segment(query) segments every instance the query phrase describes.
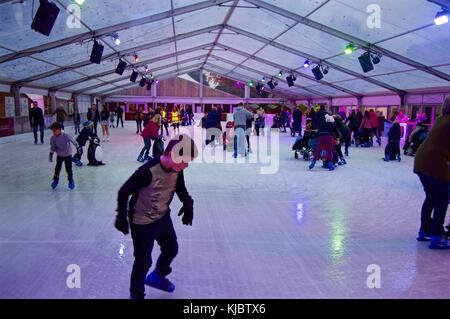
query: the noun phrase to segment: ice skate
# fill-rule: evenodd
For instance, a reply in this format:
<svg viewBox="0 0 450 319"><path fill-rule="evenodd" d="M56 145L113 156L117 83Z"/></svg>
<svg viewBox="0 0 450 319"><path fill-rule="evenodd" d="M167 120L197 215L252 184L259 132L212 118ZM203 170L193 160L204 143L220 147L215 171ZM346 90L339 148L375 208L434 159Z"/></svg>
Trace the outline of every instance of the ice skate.
<svg viewBox="0 0 450 319"><path fill-rule="evenodd" d="M166 278L161 276L157 274L155 270L147 276L145 280L145 284L156 289L172 293L175 289L175 285Z"/></svg>
<svg viewBox="0 0 450 319"><path fill-rule="evenodd" d="M449 249L450 247L448 244L447 240L443 238L440 236L431 236L430 239L430 243L429 248L432 249Z"/></svg>
<svg viewBox="0 0 450 319"><path fill-rule="evenodd" d="M309 166L310 171L311 170L315 167L316 161L317 160L312 160Z"/></svg>
<svg viewBox="0 0 450 319"><path fill-rule="evenodd" d="M58 185L59 181L58 179L54 179L52 183L51 182L51 187L54 191Z"/></svg>
<svg viewBox="0 0 450 319"><path fill-rule="evenodd" d="M328 169L329 167L329 171L334 171L335 170L335 166L334 165L330 160L329 164Z"/></svg>
<svg viewBox="0 0 450 319"><path fill-rule="evenodd" d="M137 161L143 163L145 161L143 157L141 156L140 155L137 159Z"/></svg>
<svg viewBox="0 0 450 319"><path fill-rule="evenodd" d="M75 188L75 184L73 179L71 179L68 184L69 189L72 190Z"/></svg>
<svg viewBox="0 0 450 319"><path fill-rule="evenodd" d="M419 231L417 239L417 241L423 242L426 241L430 241L430 235L427 233L423 231Z"/></svg>

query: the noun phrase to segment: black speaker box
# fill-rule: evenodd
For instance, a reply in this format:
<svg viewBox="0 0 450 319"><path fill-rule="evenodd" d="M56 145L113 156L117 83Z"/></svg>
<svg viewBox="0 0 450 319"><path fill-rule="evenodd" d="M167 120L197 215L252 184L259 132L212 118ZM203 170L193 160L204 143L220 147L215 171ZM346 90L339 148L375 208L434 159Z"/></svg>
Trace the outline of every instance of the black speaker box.
<svg viewBox="0 0 450 319"><path fill-rule="evenodd" d="M138 76L138 72L134 71L133 71L131 75L130 80L132 82L136 82Z"/></svg>
<svg viewBox="0 0 450 319"><path fill-rule="evenodd" d="M118 75L122 75L124 72L127 66L127 63L125 61L119 60L119 62L115 71L115 73L120 74Z"/></svg>
<svg viewBox="0 0 450 319"><path fill-rule="evenodd" d="M101 62L102 57L104 48L105 47L96 41L98 40L94 40L94 45L92 49L90 60L93 63L100 64Z"/></svg>
<svg viewBox="0 0 450 319"><path fill-rule="evenodd" d="M364 73L370 72L370 71L374 70L374 68L373 63L372 63L370 54L367 52L363 54L358 58Z"/></svg>
<svg viewBox="0 0 450 319"><path fill-rule="evenodd" d="M40 0L40 5L33 20L30 28L44 35L49 36L52 29L59 14L60 10L54 3L49 2L46 0Z"/></svg>
<svg viewBox="0 0 450 319"><path fill-rule="evenodd" d="M319 65L318 65L312 69L312 72L316 80L318 81L324 78L324 76Z"/></svg>

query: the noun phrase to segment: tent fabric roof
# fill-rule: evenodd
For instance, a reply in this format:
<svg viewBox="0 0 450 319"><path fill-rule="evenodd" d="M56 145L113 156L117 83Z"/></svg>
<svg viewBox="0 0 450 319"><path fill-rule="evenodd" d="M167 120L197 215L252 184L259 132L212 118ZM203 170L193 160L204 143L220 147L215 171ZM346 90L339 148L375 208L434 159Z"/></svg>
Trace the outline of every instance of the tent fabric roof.
<svg viewBox="0 0 450 319"><path fill-rule="evenodd" d="M432 20L441 7L427 0L378 0L377 4L381 7L381 29L367 27L368 9L373 0L303 0L300 5L298 0L142 0L136 1L102 0L88 0L81 6L80 28L69 28L66 22L70 17L66 10L74 2L70 0L52 0L62 10L49 37L31 31L33 1L28 0L21 4L13 4L9 1L0 1L0 82L89 94L107 94L133 84L127 80L133 67L144 73L144 66L148 65L154 76L161 78L171 77L201 68L241 81L257 81L274 76L281 70L285 73L278 81L280 94L288 96L313 97L357 96L385 93L403 94L411 90L450 87L450 24L436 26ZM370 73L363 73L357 58L368 48L382 55L381 62ZM315 81L310 69L303 68L305 59L328 66L329 72L322 81ZM105 47L101 64L91 64L89 60L94 34ZM129 66L122 76L114 73L119 57L126 60ZM284 79L291 71L298 77L294 87L287 87ZM359 47L353 55L344 55L343 49L350 41ZM111 37L111 33L118 33L122 43L117 47ZM136 53L142 61L134 64L131 56Z"/></svg>

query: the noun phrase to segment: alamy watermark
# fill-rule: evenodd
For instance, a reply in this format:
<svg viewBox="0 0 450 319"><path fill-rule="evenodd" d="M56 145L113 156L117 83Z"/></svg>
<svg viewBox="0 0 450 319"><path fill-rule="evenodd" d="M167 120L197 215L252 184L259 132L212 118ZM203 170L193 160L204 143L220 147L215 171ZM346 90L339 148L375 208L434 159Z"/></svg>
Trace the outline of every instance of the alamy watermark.
<svg viewBox="0 0 450 319"><path fill-rule="evenodd" d="M81 288L81 269L79 265L75 264L71 264L67 266L66 271L69 274L66 279L66 286L70 289L79 288L77 289Z"/></svg>
<svg viewBox="0 0 450 319"><path fill-rule="evenodd" d="M380 289L381 287L381 268L379 265L375 264L371 264L367 266L366 272L371 274L367 277L366 284L369 289Z"/></svg>
<svg viewBox="0 0 450 319"><path fill-rule="evenodd" d="M370 29L380 29L381 27L381 7L377 4L371 4L367 7L366 11L369 15L367 19L367 27Z"/></svg>

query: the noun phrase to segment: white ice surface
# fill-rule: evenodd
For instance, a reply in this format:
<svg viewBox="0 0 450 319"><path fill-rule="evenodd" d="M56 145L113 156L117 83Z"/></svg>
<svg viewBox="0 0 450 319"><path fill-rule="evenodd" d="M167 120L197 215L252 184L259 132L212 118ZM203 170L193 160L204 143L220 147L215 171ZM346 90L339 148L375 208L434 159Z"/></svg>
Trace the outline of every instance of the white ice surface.
<svg viewBox="0 0 450 319"><path fill-rule="evenodd" d="M426 243L417 243L415 239L419 224L419 212L424 195L417 177L412 172L413 158L405 156L402 163L382 161L383 148L363 149L351 148L348 164L331 173L318 167L310 173L304 160L295 160L291 148L294 139L284 134L281 139L279 173L272 175L260 175L258 164L192 164L185 173L187 186L195 201L195 215L193 227L183 226L177 215L180 205L176 198L172 205L172 216L178 236L180 248L170 277L177 287L173 295L147 288L147 298L424 298L450 298L450 252L428 250ZM127 298L133 256L130 236L125 237L113 228L117 190L139 165L136 159L143 142L134 132L134 123L127 123L126 129L111 129L111 142L103 143L106 167L74 167L76 186L74 191L68 191L64 170L58 191L51 191L49 186L54 164L47 163L49 145L35 145L29 140L0 145L1 162L0 183L0 298ZM381 266L381 289L369 289L365 283L369 274L365 271L370 263ZM78 264L81 268L81 289L69 289L66 285L68 264ZM155 260L160 249L155 248L153 255Z"/></svg>

